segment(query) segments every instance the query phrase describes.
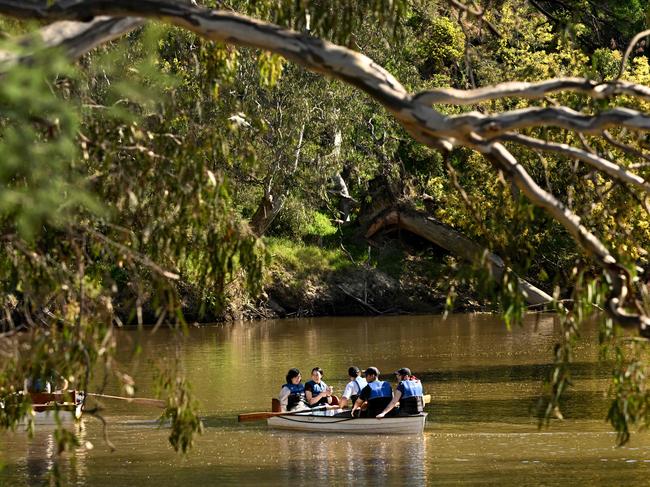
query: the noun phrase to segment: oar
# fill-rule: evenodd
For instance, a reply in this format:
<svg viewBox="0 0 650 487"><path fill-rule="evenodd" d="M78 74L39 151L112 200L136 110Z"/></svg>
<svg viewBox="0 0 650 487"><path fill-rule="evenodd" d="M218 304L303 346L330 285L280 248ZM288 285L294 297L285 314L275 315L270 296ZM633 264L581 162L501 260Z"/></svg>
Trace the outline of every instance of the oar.
<svg viewBox="0 0 650 487"><path fill-rule="evenodd" d="M281 416L292 415L318 410L328 409L328 404L323 406L316 407L309 409L305 409L288 412L265 412L243 413L238 415L238 421L240 422L262 420L267 419L274 416Z"/></svg>
<svg viewBox="0 0 650 487"><path fill-rule="evenodd" d="M162 408L166 408L166 402L162 400L155 399L149 398L142 398L126 397L109 395L89 392L87 395L102 398L111 399L122 400L133 403L146 405L158 407Z"/></svg>

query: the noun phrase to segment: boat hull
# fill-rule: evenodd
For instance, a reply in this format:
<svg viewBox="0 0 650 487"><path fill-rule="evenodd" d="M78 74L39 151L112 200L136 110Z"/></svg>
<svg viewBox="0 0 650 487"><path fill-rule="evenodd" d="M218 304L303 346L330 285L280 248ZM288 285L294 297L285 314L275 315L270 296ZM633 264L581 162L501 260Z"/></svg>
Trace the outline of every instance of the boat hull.
<svg viewBox="0 0 650 487"><path fill-rule="evenodd" d="M371 418L351 418L317 415L309 412L297 414L274 416L267 420L269 426L275 428L300 431L364 434L419 434L423 433L427 413L411 416L405 416L389 417L381 419Z"/></svg>
<svg viewBox="0 0 650 487"><path fill-rule="evenodd" d="M48 425L57 424L57 410L58 412L58 422L67 423L80 420L82 413L84 402L84 393L79 391L69 391L64 393L30 393L32 403L33 419L34 423L38 425Z"/></svg>

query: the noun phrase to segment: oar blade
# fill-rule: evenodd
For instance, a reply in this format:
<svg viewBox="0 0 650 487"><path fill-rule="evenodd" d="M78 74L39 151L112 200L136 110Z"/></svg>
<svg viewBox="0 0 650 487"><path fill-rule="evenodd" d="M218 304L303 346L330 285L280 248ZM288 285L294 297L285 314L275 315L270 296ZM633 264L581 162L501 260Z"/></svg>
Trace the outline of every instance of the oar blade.
<svg viewBox="0 0 650 487"><path fill-rule="evenodd" d="M243 413L238 415L238 421L240 422L253 421L264 420L269 418L273 416L282 414L283 413L263 412L256 412L252 413Z"/></svg>

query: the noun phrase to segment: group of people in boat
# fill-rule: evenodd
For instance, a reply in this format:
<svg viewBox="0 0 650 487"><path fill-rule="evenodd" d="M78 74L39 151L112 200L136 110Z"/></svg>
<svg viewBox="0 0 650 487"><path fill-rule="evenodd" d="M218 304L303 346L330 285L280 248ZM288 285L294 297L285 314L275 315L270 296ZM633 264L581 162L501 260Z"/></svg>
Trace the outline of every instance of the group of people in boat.
<svg viewBox="0 0 650 487"><path fill-rule="evenodd" d="M424 396L422 384L411 372L409 368L401 368L394 373L398 382L394 392L390 382L380 380L380 371L375 367L369 367L362 372L354 365L348 369L349 380L337 407L333 399L333 389L323 381L323 370L319 367L314 367L311 372L311 379L304 384L299 369L291 368L286 375L286 383L282 386L279 396L280 407L282 412L313 408L336 407L342 409L351 408L336 414L342 416L365 417L382 419L387 416L420 414L424 407Z"/></svg>

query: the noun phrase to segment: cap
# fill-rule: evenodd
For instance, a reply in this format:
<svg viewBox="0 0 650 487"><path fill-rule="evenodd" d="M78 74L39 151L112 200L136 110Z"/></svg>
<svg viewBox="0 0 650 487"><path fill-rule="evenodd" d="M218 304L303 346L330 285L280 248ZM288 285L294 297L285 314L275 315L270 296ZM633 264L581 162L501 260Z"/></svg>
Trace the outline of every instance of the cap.
<svg viewBox="0 0 650 487"><path fill-rule="evenodd" d="M360 369L356 366L350 366L348 370L348 375L351 377L356 377L359 375L360 371Z"/></svg>
<svg viewBox="0 0 650 487"><path fill-rule="evenodd" d="M362 372L366 375L370 374L372 375L379 376L380 374L379 370L375 367L369 367Z"/></svg>
<svg viewBox="0 0 650 487"><path fill-rule="evenodd" d="M410 376L412 375L410 369L408 368L401 368L396 371L393 373L398 374L404 376Z"/></svg>

